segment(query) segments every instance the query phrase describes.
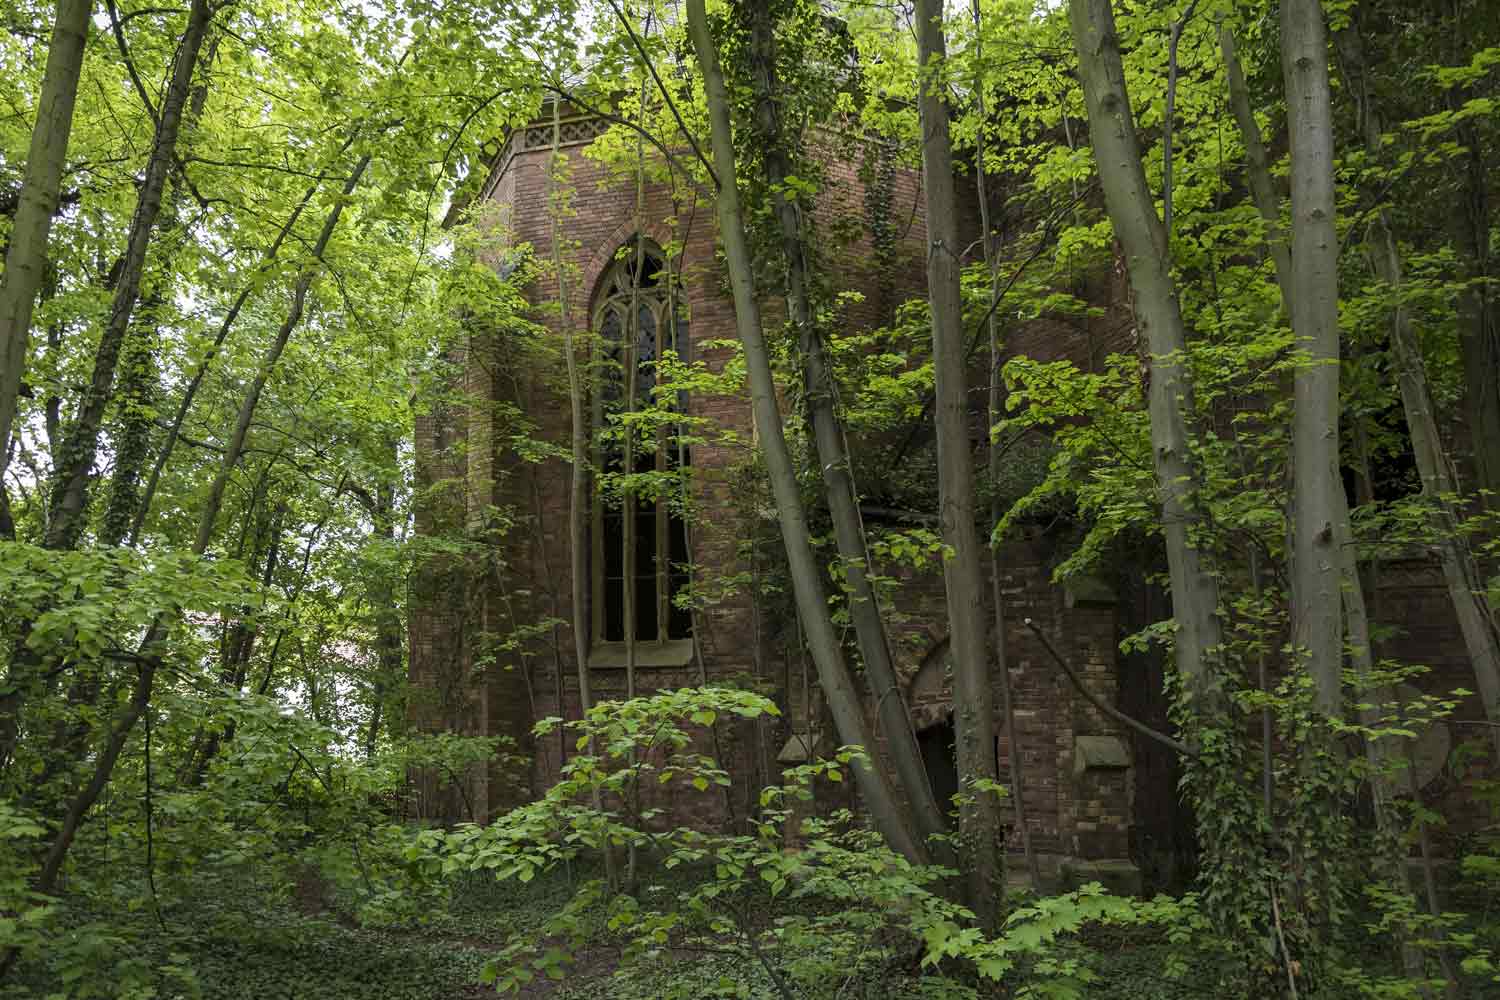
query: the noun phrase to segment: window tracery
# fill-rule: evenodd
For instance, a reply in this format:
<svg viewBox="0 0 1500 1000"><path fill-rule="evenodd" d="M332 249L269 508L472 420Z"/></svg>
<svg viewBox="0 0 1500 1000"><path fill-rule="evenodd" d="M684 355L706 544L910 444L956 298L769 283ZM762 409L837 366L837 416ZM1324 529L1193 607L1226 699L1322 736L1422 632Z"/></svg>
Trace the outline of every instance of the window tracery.
<svg viewBox="0 0 1500 1000"><path fill-rule="evenodd" d="M673 600L686 584L687 540L676 476L668 475L687 463L687 450L667 421L638 419L638 415L668 406L682 413L686 399L663 400L657 390L660 359L687 346L687 320L661 250L649 241L634 238L623 246L597 286L591 316L597 344L593 418L595 430L594 466L599 477L593 515L594 635L595 643L661 643L690 636L692 617Z"/></svg>

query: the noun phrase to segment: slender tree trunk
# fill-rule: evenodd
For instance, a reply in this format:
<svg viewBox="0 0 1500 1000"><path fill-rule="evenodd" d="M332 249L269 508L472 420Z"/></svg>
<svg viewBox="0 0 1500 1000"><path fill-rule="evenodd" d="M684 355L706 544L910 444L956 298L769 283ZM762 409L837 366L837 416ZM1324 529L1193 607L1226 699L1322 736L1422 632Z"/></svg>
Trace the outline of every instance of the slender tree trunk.
<svg viewBox="0 0 1500 1000"><path fill-rule="evenodd" d="M1375 273L1396 300L1391 313L1391 337L1404 413L1424 494L1431 505L1435 545L1450 598L1476 678L1496 759L1500 761L1500 634L1463 527L1463 516L1452 500L1459 486L1443 444L1425 363L1409 312L1399 298L1404 282L1403 260L1385 208L1375 211L1366 234L1367 250ZM1358 111L1366 151L1372 158L1381 155L1383 127L1369 88L1362 42L1355 26L1341 30L1335 38Z"/></svg>
<svg viewBox="0 0 1500 1000"><path fill-rule="evenodd" d="M131 327L122 350L122 366L116 411L116 421L114 467L110 477L104 513L99 523L98 542L103 547L116 547L126 537L130 521L139 502L140 470L149 457L155 405L161 388L155 348L158 314L163 304L160 295L153 293L148 295Z"/></svg>
<svg viewBox="0 0 1500 1000"><path fill-rule="evenodd" d="M1361 703L1371 705L1360 712L1362 724L1379 728L1382 711L1378 706L1388 704L1393 700L1393 693L1387 685L1371 686L1375 665L1368 615L1355 544L1345 510L1338 540L1344 618L1347 625L1350 656L1355 673L1366 686L1359 696ZM1368 738L1363 745L1371 770L1370 785L1377 828L1386 840L1381 860L1388 866L1384 876L1393 889L1412 897L1415 891L1405 859L1404 832L1394 802L1396 791L1394 780L1396 767L1389 742ZM1425 974L1422 954L1399 925L1395 925L1392 932L1408 978L1421 978Z"/></svg>
<svg viewBox="0 0 1500 1000"><path fill-rule="evenodd" d="M961 248L957 235L957 209L948 116L942 82L947 52L939 0L918 0L915 12L919 61L923 172L928 227L927 276L933 335L934 407L938 465L939 508L942 537L953 553L943 564L951 652L954 662L953 693L958 770L964 798L960 811L960 842L969 859L967 875L970 902L984 925L998 921L1004 876L999 801L979 784L998 780L997 753L981 548L977 533L965 342L960 285Z"/></svg>
<svg viewBox="0 0 1500 1000"><path fill-rule="evenodd" d="M1110 0L1070 0L1070 12L1090 123L1090 134L1111 223L1126 256L1136 318L1151 356L1149 395L1150 430L1157 487L1160 497L1176 630L1174 648L1177 669L1183 674L1190 701L1199 710L1216 709L1221 704L1216 667L1221 639L1218 584L1194 536L1203 516L1196 506L1200 480L1191 458L1189 429L1194 419L1193 385L1185 367L1186 331L1171 270L1165 232L1148 189L1129 101Z"/></svg>
<svg viewBox="0 0 1500 1000"><path fill-rule="evenodd" d="M1024 798L1024 776L1022 747L1015 721L1014 696L1009 669L999 544L992 539L990 550L991 599L995 656L1001 701L1001 712L1008 743L1009 788L1016 826L1033 891L1042 892L1039 861L1033 848ZM1003 402L1001 388L1002 353L996 300L1002 294L988 200L985 139L981 131L976 144L976 192L979 204L985 265L990 281L990 302L986 320L989 355L988 423L991 430L1000 422ZM979 0L973 0L972 7L975 25L975 84L980 122L988 122L982 43L983 25ZM1003 515L998 489L1003 453L992 432L989 442L987 471L991 493L990 521L997 524Z"/></svg>
<svg viewBox="0 0 1500 1000"><path fill-rule="evenodd" d="M1238 58L1236 40L1231 26L1221 15L1218 19L1218 35L1228 83L1230 105L1246 151L1248 185L1255 205L1264 222L1266 239L1284 301L1289 311L1291 292L1291 250L1282 224L1280 199L1273 185L1268 157L1254 114L1242 68Z"/></svg>
<svg viewBox="0 0 1500 1000"><path fill-rule="evenodd" d="M157 400L161 390L157 359L157 328L164 303L171 299L169 269L151 281L143 281L142 301L128 329L122 350L123 366L116 417L114 464L98 535L99 544L108 547L118 546L128 535L141 502L141 471L149 457ZM184 121L191 133L201 119L209 90L209 75L221 36L217 35L207 42L207 51L202 60L205 68L191 92ZM159 224L162 234L186 235L182 212L187 183L180 171L169 187ZM123 52L123 36L114 22Z"/></svg>
<svg viewBox="0 0 1500 1000"><path fill-rule="evenodd" d="M1292 275L1291 321L1301 360L1294 377L1293 466L1294 489L1291 558L1293 645L1305 659L1315 685L1317 709L1333 719L1341 715L1342 624L1338 542L1348 535L1346 503L1339 471L1339 408L1338 243L1335 225L1334 156L1326 30L1319 0L1283 0L1281 11L1282 62L1288 108L1291 153Z"/></svg>
<svg viewBox="0 0 1500 1000"><path fill-rule="evenodd" d="M1500 510L1500 376L1500 298L1492 282L1494 261L1490 254L1490 163L1487 159L1482 126L1471 119L1460 123L1456 135L1465 150L1458 164L1460 179L1451 220L1463 284L1455 303L1459 327L1460 355L1464 380L1464 406L1476 482L1483 507L1492 512ZM1469 29L1473 13L1464 0L1450 0L1443 29L1450 40L1448 59L1450 65L1466 64L1472 56L1473 36ZM1467 100L1480 95L1470 86L1453 88L1446 96L1450 110L1458 110Z"/></svg>
<svg viewBox="0 0 1500 1000"><path fill-rule="evenodd" d="M621 358L625 366L624 379L626 420L622 422L623 442L623 472L627 478L621 492L622 522L622 612L624 624L626 699L636 698L637 624L637 519L640 513L635 492L629 485L635 472L636 429L627 417L634 412L639 376L640 308L639 295L645 262L645 240L643 230L645 180L643 143L638 136L636 147L635 266L632 272L630 316L622 326ZM632 842L627 848L626 883L628 893L636 890L638 855L636 844ZM640 92L640 107L643 120L647 90L643 77ZM633 769L637 762L636 750L632 745L626 761ZM638 787L633 785L630 794L638 796ZM638 811L638 802L631 809Z"/></svg>
<svg viewBox="0 0 1500 1000"><path fill-rule="evenodd" d="M374 757L384 714L384 703L390 692L398 683L403 671L404 636L394 580L381 574L370 595L375 616L378 677L372 687L371 717L365 741L367 759ZM377 486L373 493L374 500L372 518L376 538L394 549L397 543L396 521L396 487L390 483ZM387 455L396 468L399 462L398 442L394 437L387 443Z"/></svg>
<svg viewBox="0 0 1500 1000"><path fill-rule="evenodd" d="M548 166L548 206L551 228L551 255L556 276L559 304L559 320L563 333L569 388L571 457L569 527L571 591L571 618L581 715L586 716L593 707L588 661L591 633L591 609L589 604L587 520L590 512L589 430L584 411L585 389L578 363L578 353L571 311L571 293L562 253L561 222L565 210L561 186L564 163L560 149L560 98L554 96L551 159ZM603 847L607 883L613 891L619 880L613 848L606 843ZM591 806L600 813L604 806L599 789L593 788ZM560 670L557 680L559 716L564 715ZM559 769L567 748L560 741Z"/></svg>
<svg viewBox="0 0 1500 1000"><path fill-rule="evenodd" d="M138 540L146 518L150 511L161 475L179 439L182 427L205 377L238 317L251 296L261 285L258 279L271 269L283 244L290 236L297 222L321 186L314 183L308 187L267 250L253 278L247 281L226 312L208 350L194 371L175 412L135 510L128 536L128 543L133 544ZM352 131L338 152L340 156L347 151L358 135Z"/></svg>
<svg viewBox="0 0 1500 1000"><path fill-rule="evenodd" d="M1455 219L1456 244L1466 283L1456 300L1465 391L1464 403L1474 461L1476 484L1483 492L1483 501L1488 510L1500 509L1500 376L1500 311L1497 307L1488 249L1490 230L1486 167L1478 128L1461 129L1461 138L1469 147L1464 164L1462 193Z"/></svg>
<svg viewBox="0 0 1500 1000"><path fill-rule="evenodd" d="M237 695L244 686L252 653L260 634L260 626L249 619L251 609L243 608L239 619L227 626L221 648L220 687L224 694ZM179 784L184 787L201 787L212 762L224 747L233 743L237 725L232 718L222 728L215 725L200 725L191 743L187 764L180 773ZM259 549L263 530L258 526L255 531L256 538L247 567L251 573L260 562L260 584L262 592L269 591L279 564L280 539L282 530L280 511L270 515L269 540L262 564ZM269 476L261 475L252 502L264 501L269 485ZM264 521L266 514L257 514L253 506L245 515L245 521ZM307 562L304 558L303 581L306 577ZM249 533L248 522L242 536ZM321 522L314 535L321 529Z"/></svg>
<svg viewBox="0 0 1500 1000"><path fill-rule="evenodd" d="M33 305L48 268L47 247L53 216L58 206L62 174L69 141L92 3L88 0L59 0L21 189L5 255L4 271L0 276L0 477L5 471L21 381L26 364Z"/></svg>
<svg viewBox="0 0 1500 1000"><path fill-rule="evenodd" d="M811 550L810 536L785 436L756 297L752 267L737 188L728 96L720 63L709 30L704 0L687 0L688 29L704 81L709 110L714 164L719 180L717 210L735 310L737 330L744 349L755 420L778 513L796 600L807 634L807 639L841 742L866 748L867 754L853 764L855 777L873 820L892 848L914 861L927 861L927 852L912 833L877 754L829 615L822 578Z"/></svg>
<svg viewBox="0 0 1500 1000"><path fill-rule="evenodd" d="M848 608L896 776L908 799L916 832L932 848L948 831L941 806L934 796L905 700L900 688L877 596L871 583L866 540L860 517L844 431L834 407L834 374L814 318L810 295L810 261L801 211L783 190L786 177L793 174L789 150L794 139L786 134L778 102L774 26L768 4L753 4L749 8L753 68L762 148L774 212L779 224L786 267L786 296L788 311L802 346L806 401L826 497L848 589Z"/></svg>
<svg viewBox="0 0 1500 1000"><path fill-rule="evenodd" d="M340 198L336 200L312 249L311 259L305 266L294 288L291 308L266 352L242 402L224 459L204 501L195 546L196 553L205 551L213 533L214 525L228 481L243 450L245 440L262 392L293 332L300 323L312 283L321 269L322 257L336 228L345 205L356 188L371 159L366 153L358 162L345 184Z"/></svg>
<svg viewBox="0 0 1500 1000"><path fill-rule="evenodd" d="M588 598L587 520L589 503L588 427L584 412L585 391L579 369L570 305L570 289L562 260L557 173L560 168L558 105L554 100L553 157L548 176L551 222L552 258L558 284L559 303L569 386L571 462L569 521L572 631L582 711L586 714L592 707L589 676L587 668L590 632Z"/></svg>
<svg viewBox="0 0 1500 1000"><path fill-rule="evenodd" d="M137 300L167 176L172 168L180 127L205 33L212 18L208 0L191 0L185 32L178 46L171 79L161 110L129 234L125 256L109 314L96 351L92 376L60 453L61 464L54 476L44 546L54 549L72 549L83 529L103 415L112 397L118 358Z"/></svg>
<svg viewBox="0 0 1500 1000"><path fill-rule="evenodd" d="M1266 226L1267 239L1285 309L1290 314L1293 293L1291 255L1281 230L1279 199L1276 195L1258 126L1254 118L1231 27L1221 17L1218 27L1221 50L1229 83L1230 100L1247 154L1247 180L1253 199ZM1359 570L1358 555L1346 509L1336 519L1342 530L1337 540L1343 605L1350 655L1356 674L1367 681L1375 671L1374 645L1370 635L1371 619L1365 603L1365 583ZM1387 744L1377 740L1366 740L1364 749L1371 768L1371 788L1377 826L1389 841L1401 842L1399 819L1391 807L1395 792L1391 772L1391 756ZM1374 705L1390 703L1393 694L1387 686L1364 690L1360 699L1373 704L1361 714L1365 726L1378 726L1380 711ZM1401 935L1397 935L1403 963L1410 978L1422 974L1422 955ZM1406 866L1397 858L1395 869L1387 873L1392 886L1411 895L1414 890ZM1271 807L1271 779L1269 765L1265 771L1267 813ZM1267 754L1270 750L1270 722L1267 714L1263 738ZM1336 499L1347 502L1341 488ZM1362 474L1368 483L1368 466Z"/></svg>

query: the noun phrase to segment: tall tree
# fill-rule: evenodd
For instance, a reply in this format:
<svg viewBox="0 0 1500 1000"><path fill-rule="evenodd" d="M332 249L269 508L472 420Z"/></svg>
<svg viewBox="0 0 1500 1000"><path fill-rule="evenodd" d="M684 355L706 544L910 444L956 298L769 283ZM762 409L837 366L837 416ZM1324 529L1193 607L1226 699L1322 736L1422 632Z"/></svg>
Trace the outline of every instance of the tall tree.
<svg viewBox="0 0 1500 1000"><path fill-rule="evenodd" d="M1460 358L1464 380L1464 405L1474 463L1475 486L1486 492L1481 501L1490 510L1500 509L1500 377L1500 296L1495 287L1495 263L1491 249L1493 163L1493 131L1484 129L1478 120L1465 118L1457 125L1456 136L1464 148L1456 166L1459 178L1451 215L1454 241L1464 282L1455 302L1459 326ZM1466 0L1450 0L1438 30L1449 38L1450 62L1459 65L1471 59L1472 48L1485 42L1483 2L1476 9ZM1476 82L1470 80L1451 87L1445 95L1449 109L1458 113L1471 100L1485 96Z"/></svg>
<svg viewBox="0 0 1500 1000"><path fill-rule="evenodd" d="M1191 703L1200 708L1214 708L1219 700L1216 664L1222 639L1218 614L1219 586L1197 537L1203 520L1198 500L1201 480L1192 458L1190 429L1195 409L1192 379L1185 366L1186 330L1171 266L1165 230L1148 189L1128 93L1110 0L1070 0L1070 14L1090 126L1090 138L1110 220L1126 259L1135 317L1150 353L1149 416L1155 478L1161 506L1161 526L1166 542L1175 632L1174 650L1177 669L1183 674Z"/></svg>
<svg viewBox="0 0 1500 1000"><path fill-rule="evenodd" d="M1338 242L1335 224L1334 151L1326 29L1319 0L1283 0L1281 7L1282 64L1288 109L1290 150L1292 293L1289 313L1301 358L1294 377L1294 415L1292 433L1294 489L1291 558L1293 642L1315 681L1317 708L1330 717L1341 715L1342 615L1338 540L1347 536L1347 509L1339 467L1339 409Z"/></svg>
<svg viewBox="0 0 1500 1000"><path fill-rule="evenodd" d="M137 300L168 173L173 165L179 127L211 12L206 0L193 0L177 51L167 95L156 121L152 144L128 236L126 252L120 264L108 318L96 349L92 375L58 453L59 466L53 470L48 517L42 544L51 549L74 549L83 529L89 483L97 453L104 414L112 398L116 366ZM23 640L13 648L8 690L0 692L0 764L8 760L18 737L21 705L36 680L38 664Z"/></svg>
<svg viewBox="0 0 1500 1000"><path fill-rule="evenodd" d="M264 389L294 330L300 325L311 284L322 269L322 257L340 221L345 207L371 161L368 153L360 159L346 181L340 198L335 200L293 290L291 306L243 396L229 440L208 493L200 507L196 535L190 551L197 557L206 553L211 542L229 479L243 457L246 441ZM163 612L151 622L135 656L136 674L128 702L108 724L106 737L96 756L91 776L73 796L46 852L36 883L37 891L50 894L55 888L64 862L84 819L108 783L116 763L134 727L151 707L156 675L167 653L162 647L173 625L172 616Z"/></svg>
<svg viewBox="0 0 1500 1000"><path fill-rule="evenodd" d="M580 368L572 312L571 289L563 256L562 221L573 214L567 202L567 156L561 152L561 96L552 97L551 159L548 165L547 189L551 244L550 249L557 290L568 381L570 428L569 551L571 627L581 714L586 717L594 705L588 666L591 613L588 595L588 544L587 523L590 507L589 431L584 409L587 392ZM608 885L612 888L618 885L617 859L611 846L605 843L603 853ZM594 809L602 809L602 796L596 787L591 792ZM561 707L561 679L559 675L559 711ZM627 623L634 619L626 614Z"/></svg>
<svg viewBox="0 0 1500 1000"><path fill-rule="evenodd" d="M1391 297L1390 338L1405 419L1424 495L1435 519L1434 534L1439 561L1488 721L1496 759L1500 761L1500 632L1463 525L1463 514L1454 501L1459 485L1443 440L1425 360L1408 305L1402 298L1406 270L1387 207L1383 203L1372 213L1366 236L1366 249L1373 270ZM1367 154L1378 161L1384 148L1382 116L1371 87L1363 42L1356 22L1336 32L1335 42L1359 119L1360 133ZM1476 439L1476 445L1482 452L1490 443ZM1469 320L1483 322L1481 316Z"/></svg>
<svg viewBox="0 0 1500 1000"><path fill-rule="evenodd" d="M6 469L19 391L26 363L33 306L47 268L48 242L52 220L58 208L62 173L69 143L92 3L88 0L59 0L22 186L0 280L0 476Z"/></svg>
<svg viewBox="0 0 1500 1000"><path fill-rule="evenodd" d="M176 159L178 136L202 45L213 12L207 0L193 0L174 60L171 79L161 107L107 321L97 345L92 376L59 453L60 465L54 472L44 545L53 549L73 549L82 531L103 418L112 398L118 359L138 300L147 257L162 204L165 183Z"/></svg>
<svg viewBox="0 0 1500 1000"><path fill-rule="evenodd" d="M708 23L704 0L688 0L688 30L702 76L708 106L713 161L718 185L716 208L734 307L736 327L745 355L755 422L766 464L791 573L794 596L822 688L842 743L862 745L869 752L854 765L855 779L878 828L893 848L912 860L927 860L927 850L914 836L872 742L859 699L829 616L821 572L812 553L810 535L784 430L760 316L753 270L736 181L736 169L727 87Z"/></svg>
<svg viewBox="0 0 1500 1000"><path fill-rule="evenodd" d="M991 790L998 776L996 740L981 545L977 534L966 356L960 278L962 248L958 238L958 216L948 113L945 101L946 43L939 0L918 0L915 8L924 191L928 232L927 276L933 340L934 408L938 467L939 516L942 538L952 550L943 567L953 671L954 715L958 770L964 796L960 810L960 843L969 856L966 872L970 901L983 922L996 921L1004 874L1000 849L999 802Z"/></svg>
<svg viewBox="0 0 1500 1000"><path fill-rule="evenodd" d="M982 40L984 29L980 0L973 0L975 85L980 131L976 146L976 187L982 232L981 238L990 299L985 320L989 355L988 423L992 429L1003 419L1002 363L998 298L1002 295L995 234L992 230L985 149L987 141L983 128L988 119L987 88ZM1038 859L1033 847L1026 805L1022 747L1017 728L1008 652L999 539L992 539L990 550L990 596L992 608L996 670L1001 700L1001 713L1008 745L1009 791L1017 829L1033 890L1040 892L1042 885ZM1000 492L1004 448L992 434L990 438L987 467L991 495L990 522L998 523L1004 514Z"/></svg>
<svg viewBox="0 0 1500 1000"><path fill-rule="evenodd" d="M1221 17L1217 26L1222 59L1224 63L1231 105L1246 152L1246 181L1265 228L1266 237L1285 311L1291 313L1293 279L1291 254L1281 224L1280 201L1276 193L1264 145L1253 111L1232 26ZM1357 675L1366 680L1374 677L1375 653L1365 595L1365 582L1360 572L1357 547L1345 511L1340 511L1338 522L1346 532L1337 539L1344 619L1346 623L1349 656ZM1398 819L1392 807L1394 788L1389 740L1366 739L1365 752L1371 766L1371 787L1377 826L1393 843L1399 842ZM1373 702L1362 714L1362 721L1373 729L1380 725L1380 706L1392 701L1392 692L1384 687L1364 693ZM1409 870L1403 860L1396 860L1388 877L1393 885L1406 892L1411 890ZM1421 970L1420 954L1413 945L1403 943L1403 957L1410 975ZM1336 499L1345 500L1341 489Z"/></svg>
<svg viewBox="0 0 1500 1000"><path fill-rule="evenodd" d="M849 612L894 771L910 805L917 833L930 844L947 832L942 809L933 794L906 702L901 692L878 599L870 579L869 558L842 424L836 411L834 376L821 331L815 321L811 295L812 276L805 216L798 204L787 196L786 179L794 174L790 152L796 139L787 132L780 104L773 10L768 2L748 7L751 60L762 152L786 270L785 287L788 311L802 351L805 398L827 502L847 586Z"/></svg>

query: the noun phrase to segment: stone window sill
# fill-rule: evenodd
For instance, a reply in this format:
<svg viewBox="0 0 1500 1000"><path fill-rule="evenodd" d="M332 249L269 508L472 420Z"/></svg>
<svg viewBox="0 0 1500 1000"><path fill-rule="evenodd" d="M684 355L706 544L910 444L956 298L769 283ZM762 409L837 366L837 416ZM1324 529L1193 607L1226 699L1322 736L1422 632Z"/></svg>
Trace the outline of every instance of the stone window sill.
<svg viewBox="0 0 1500 1000"><path fill-rule="evenodd" d="M692 639L679 639L662 642L640 642L635 645L635 667L644 669L682 667L689 665L694 659L693 643ZM591 669L624 669L627 665L626 646L624 642L601 642L595 644L590 652L588 662Z"/></svg>

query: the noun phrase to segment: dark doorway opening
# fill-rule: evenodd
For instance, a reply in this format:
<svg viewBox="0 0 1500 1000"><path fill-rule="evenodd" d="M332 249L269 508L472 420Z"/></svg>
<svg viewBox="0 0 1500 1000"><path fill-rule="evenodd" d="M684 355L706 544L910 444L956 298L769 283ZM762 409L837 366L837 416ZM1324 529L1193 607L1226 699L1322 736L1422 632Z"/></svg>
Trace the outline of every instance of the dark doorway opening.
<svg viewBox="0 0 1500 1000"><path fill-rule="evenodd" d="M959 791L959 781L956 757L955 729L951 714L943 720L922 730L918 735L919 748L933 793L951 828L956 828L953 798Z"/></svg>

